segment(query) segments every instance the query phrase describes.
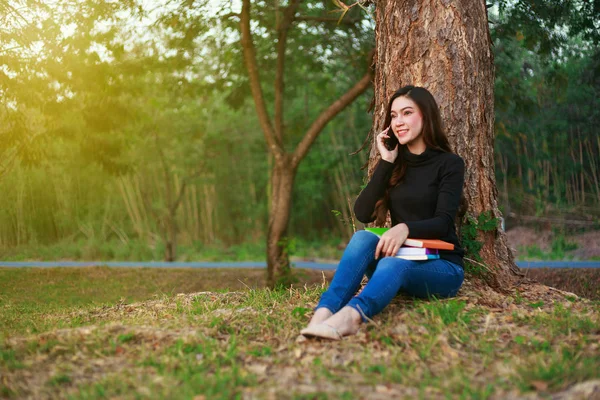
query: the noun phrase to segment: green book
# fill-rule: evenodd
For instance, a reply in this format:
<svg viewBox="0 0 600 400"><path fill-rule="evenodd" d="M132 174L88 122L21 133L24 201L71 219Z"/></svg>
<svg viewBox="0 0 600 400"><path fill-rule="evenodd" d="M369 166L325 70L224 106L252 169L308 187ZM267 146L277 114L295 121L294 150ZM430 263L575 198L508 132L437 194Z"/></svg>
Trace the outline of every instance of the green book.
<svg viewBox="0 0 600 400"><path fill-rule="evenodd" d="M379 238L384 233L390 229L388 228L375 227L373 228L365 228L365 230L374 234L378 236Z"/></svg>

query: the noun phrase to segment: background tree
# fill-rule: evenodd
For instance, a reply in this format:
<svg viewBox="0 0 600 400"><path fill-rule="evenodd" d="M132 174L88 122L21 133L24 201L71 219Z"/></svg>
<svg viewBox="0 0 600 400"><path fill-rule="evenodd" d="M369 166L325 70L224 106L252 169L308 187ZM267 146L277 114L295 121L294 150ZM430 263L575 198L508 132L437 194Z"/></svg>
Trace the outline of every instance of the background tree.
<svg viewBox="0 0 600 400"><path fill-rule="evenodd" d="M293 0L284 8L275 7L276 23L272 35L277 37L276 63L274 89L274 114L273 119L269 116L257 62L256 47L251 30L251 0L244 0L239 18L244 60L257 113L270 155L273 157L271 185L271 192L267 238L268 283L272 286L286 277L289 273L289 256L286 250L288 225L290 216L293 184L299 164L305 157L315 140L327 123L369 87L371 82L371 74L366 63L364 76L342 95L323 110L310 125L293 151L286 151L284 128L284 104L286 95L284 89L285 61L288 50L288 36L290 31L299 20L300 0ZM260 23L260 18L256 20Z"/></svg>

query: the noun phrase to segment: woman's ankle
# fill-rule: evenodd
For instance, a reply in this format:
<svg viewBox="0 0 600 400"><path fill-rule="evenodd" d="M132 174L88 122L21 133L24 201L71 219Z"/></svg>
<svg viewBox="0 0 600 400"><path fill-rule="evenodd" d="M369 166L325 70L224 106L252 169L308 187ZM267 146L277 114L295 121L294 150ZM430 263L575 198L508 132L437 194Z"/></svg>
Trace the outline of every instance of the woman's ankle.
<svg viewBox="0 0 600 400"><path fill-rule="evenodd" d="M328 309L324 307L321 307L316 310L311 319L308 326L321 323L323 322L333 315L333 313Z"/></svg>
<svg viewBox="0 0 600 400"><path fill-rule="evenodd" d="M360 325L362 322L362 317L359 311L357 310L353 307L349 306L346 306L342 309L349 314L348 315L351 319L353 323L353 324Z"/></svg>
<svg viewBox="0 0 600 400"><path fill-rule="evenodd" d="M331 326L339 331L342 336L346 336L356 334L362 322L362 319L359 312L355 309L351 307L346 306L341 310L330 318L324 323Z"/></svg>

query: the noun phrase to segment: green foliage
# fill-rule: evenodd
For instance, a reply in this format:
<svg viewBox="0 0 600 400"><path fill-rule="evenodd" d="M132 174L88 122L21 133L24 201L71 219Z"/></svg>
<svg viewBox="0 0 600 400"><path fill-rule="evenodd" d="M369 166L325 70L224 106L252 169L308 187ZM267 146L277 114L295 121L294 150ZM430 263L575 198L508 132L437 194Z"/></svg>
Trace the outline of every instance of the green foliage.
<svg viewBox="0 0 600 400"><path fill-rule="evenodd" d="M525 1L512 6L500 0L499 14L489 16L497 23L491 24L491 33L496 49L494 58L496 70L495 92L496 174L498 181L504 189L500 191L501 203L506 216L513 212L528 215L545 216L558 210L589 214L588 207L596 214L599 205L597 195L600 191L597 175L600 148L595 127L600 123L596 93L600 90L597 67L600 54L597 49L598 30L589 31L589 26L598 20L598 10L592 10L583 2L548 2L541 4Z"/></svg>
<svg viewBox="0 0 600 400"><path fill-rule="evenodd" d="M286 236L287 237L283 237L278 243L278 247L279 246L282 248L284 256L288 258L295 254L297 247L297 242L295 238Z"/></svg>
<svg viewBox="0 0 600 400"><path fill-rule="evenodd" d="M562 260L571 259L574 257L568 253L578 247L576 243L568 241L567 237L565 234L564 230L559 229L555 229L549 251L544 251L538 245L533 245L518 249L524 256L525 259L540 260Z"/></svg>
<svg viewBox="0 0 600 400"><path fill-rule="evenodd" d="M527 49L546 55L553 53L559 53L567 41L568 37L581 37L592 43L597 44L600 39L600 35L598 31L598 6L594 1L580 0L557 0L549 2L537 2L533 0L526 0L515 2L507 0L493 0L491 4L496 5L499 15L494 15L492 10L493 32L504 40L518 35L525 44Z"/></svg>
<svg viewBox="0 0 600 400"><path fill-rule="evenodd" d="M116 237L124 243L146 242L145 248L159 248L171 221L170 211L184 182L187 187L175 216L178 244L211 244L236 245L250 238L264 237L267 217L269 170L262 133L249 98L249 88L241 56L235 19L221 16L233 11L230 4L216 10L189 3L150 10L133 0L94 7L88 3L54 7L51 13L38 12L44 20L38 24L34 7L49 11L42 2L27 2L33 12L1 32L18 44L2 56L7 65L0 86L3 103L14 105L0 111L2 141L2 162L17 159L16 171L0 182L1 189L14 197L0 204L0 248L77 239L82 236L101 243ZM314 118L363 74L365 55L373 41L372 28L358 21L351 29L333 24L300 23L290 31L288 64L285 99L287 147L297 143ZM362 176L358 158L347 166L347 154L354 150L371 123L365 111L369 99L362 99L330 124L314 145L306 165L301 165L293 194L297 211L292 214L290 233L314 238L314 230L347 232L332 216L323 216L323 202L346 207L346 197L354 194L352 187ZM274 22L279 18L269 5L259 3L252 5L257 24L255 39L259 52L271 47L277 35ZM319 17L335 7L311 1L301 6L300 13ZM275 65L272 57L259 57L264 78L273 74ZM44 139L44 157L16 153L37 151L32 138ZM31 36L38 38L43 50L30 59ZM81 249L83 258L104 256L110 250L92 253ZM332 170L353 180L322 177ZM354 10L346 17L361 20L365 15ZM265 86L265 97L273 97L271 84ZM144 258L155 257L155 250L140 253ZM15 198L27 190L27 202ZM352 140L339 140L340 132ZM133 22L143 17L145 26ZM136 251L120 257L131 259Z"/></svg>
<svg viewBox="0 0 600 400"><path fill-rule="evenodd" d="M572 242L568 242L563 231L554 236L554 238L551 244L552 253L560 255L556 258L564 258L566 252L577 249L577 244Z"/></svg>
<svg viewBox="0 0 600 400"><path fill-rule="evenodd" d="M484 211L476 219L470 215L466 215L466 220L462 225L460 229L461 235L461 245L465 251L465 257L475 261L475 263L465 259L465 270L470 273L477 276L481 276L485 274L487 270L481 265L482 259L480 255L480 251L484 244L478 238L479 232L488 232L493 231L498 228L499 219L492 217L491 211Z"/></svg>
<svg viewBox="0 0 600 400"><path fill-rule="evenodd" d="M266 156L263 133L255 115L239 41L237 5L228 2L215 9L210 4L182 1L151 9L137 1L55 4L37 1L14 0L0 4L0 36L4 44L0 72L0 192L0 253L5 258L140 260L163 259L171 208L183 184L186 188L174 216L180 260L264 260L264 239L267 226L271 160ZM495 81L497 180L508 189L501 192L504 211L544 216L556 209L571 209L588 214L597 213L599 187L596 173L600 151L595 127L599 125L597 31L592 29L598 11L585 2L517 3L499 0L490 12L496 74ZM293 191L293 208L288 233L297 243L286 250L302 257L321 244L320 256L339 258L338 246L352 234L352 202L363 186L366 152L354 157L347 155L360 147L372 123L368 112L371 94L365 94L327 125L298 169ZM342 24L317 22L309 19L297 21L289 32L284 100L284 143L287 150L295 146L320 112L350 87L366 71L366 55L374 43L373 26L368 14L356 7L348 11ZM253 31L265 97L271 105L276 64L274 44L278 39L277 22L282 18L270 3L252 2ZM318 18L338 9L333 3L309 1L301 3L297 15ZM550 257L568 256L569 242L556 239ZM476 229L465 228L470 253L477 254Z"/></svg>

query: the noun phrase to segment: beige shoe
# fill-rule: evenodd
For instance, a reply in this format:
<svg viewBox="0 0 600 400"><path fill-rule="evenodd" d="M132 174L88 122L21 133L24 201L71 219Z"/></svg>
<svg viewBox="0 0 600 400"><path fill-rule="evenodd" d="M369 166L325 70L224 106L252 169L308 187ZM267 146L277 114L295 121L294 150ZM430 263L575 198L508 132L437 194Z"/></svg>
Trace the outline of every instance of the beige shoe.
<svg viewBox="0 0 600 400"><path fill-rule="evenodd" d="M331 326L324 323L319 323L303 329L300 333L304 336L308 338L319 338L333 340L342 340L342 336L337 329Z"/></svg>

